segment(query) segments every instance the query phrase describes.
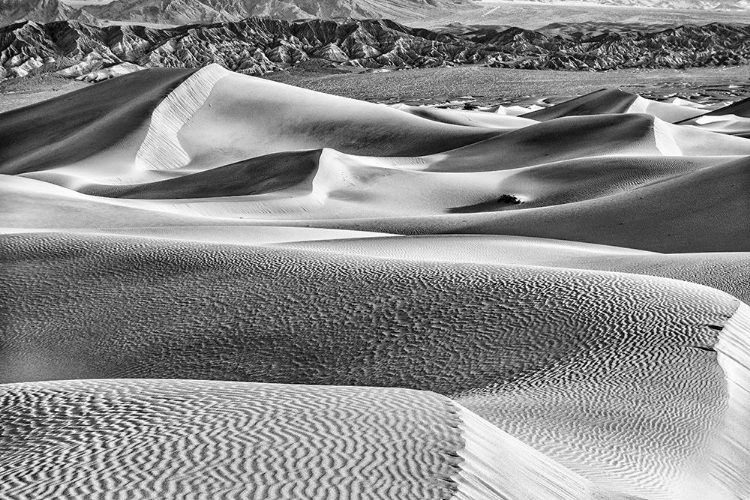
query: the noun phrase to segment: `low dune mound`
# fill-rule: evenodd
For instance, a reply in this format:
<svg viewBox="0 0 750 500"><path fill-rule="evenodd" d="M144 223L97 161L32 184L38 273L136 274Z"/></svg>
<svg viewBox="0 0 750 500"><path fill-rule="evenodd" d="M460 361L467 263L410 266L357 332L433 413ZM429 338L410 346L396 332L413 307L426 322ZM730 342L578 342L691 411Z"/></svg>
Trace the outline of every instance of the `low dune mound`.
<svg viewBox="0 0 750 500"><path fill-rule="evenodd" d="M626 113L630 107L636 100L638 96L618 89L602 89L595 92L549 107L522 115L523 117L539 121L546 121L563 117L608 114L617 114Z"/></svg>
<svg viewBox="0 0 750 500"><path fill-rule="evenodd" d="M511 115L506 112L499 112L465 111L461 110L445 109L423 106L412 106L400 104L391 107L412 115L438 122L473 127L483 127L504 130L514 130L519 128L537 123L537 121L521 117Z"/></svg>
<svg viewBox="0 0 750 500"><path fill-rule="evenodd" d="M653 157L612 156L569 160L525 168L504 179L501 184L503 190L523 199L524 208L556 205L594 199L633 190L642 186L681 176L705 168L710 168L727 162L726 158L715 157L710 159L690 157Z"/></svg>
<svg viewBox="0 0 750 500"><path fill-rule="evenodd" d="M466 265L375 259L258 247L236 247L106 236L29 234L3 236L3 295L7 304L2 335L2 380L6 382L105 377L194 378L312 384L410 387L454 396L464 406L602 488L648 497L682 498L675 492L686 477L704 481L691 465L710 458L710 445L722 432L722 414L727 393L713 350L722 327L738 307L736 298L699 285L644 276L519 266Z"/></svg>
<svg viewBox="0 0 750 500"><path fill-rule="evenodd" d="M690 119L705 113L705 111L693 107L670 103L654 101L617 89L604 89L552 106L523 114L520 116L538 121L546 121L563 117L609 114L618 114L641 113L648 114L670 123L675 123Z"/></svg>
<svg viewBox="0 0 750 500"><path fill-rule="evenodd" d="M719 116L732 115L744 118L750 118L750 99L744 99L726 106L710 111L702 116Z"/></svg>
<svg viewBox="0 0 750 500"><path fill-rule="evenodd" d="M500 136L434 156L428 170L435 171L479 171L517 168L579 158L606 156L735 156L750 154L750 141L672 125L649 115L641 114L610 114L561 118L520 129Z"/></svg>
<svg viewBox="0 0 750 500"><path fill-rule="evenodd" d="M651 116L642 114L603 115L562 118L513 131L500 136L430 157L425 168L432 171L461 172L472 171L505 170L581 158L608 156L736 156L750 154L750 141L671 125Z"/></svg>

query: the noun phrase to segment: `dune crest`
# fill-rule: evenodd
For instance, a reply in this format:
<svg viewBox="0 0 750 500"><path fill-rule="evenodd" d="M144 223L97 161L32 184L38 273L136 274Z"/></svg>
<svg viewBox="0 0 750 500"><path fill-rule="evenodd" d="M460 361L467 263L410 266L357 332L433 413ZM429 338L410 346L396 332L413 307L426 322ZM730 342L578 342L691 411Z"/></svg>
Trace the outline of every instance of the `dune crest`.
<svg viewBox="0 0 750 500"><path fill-rule="evenodd" d="M750 450L750 437L747 431L747 424L750 420L750 306L742 302L735 313L726 324L720 335L716 348L719 363L724 371L728 387L729 399L725 417L725 428L712 463L711 473L718 483L725 486L736 498L750 497L750 480L747 475L748 459L748 450Z"/></svg>
<svg viewBox="0 0 750 500"><path fill-rule="evenodd" d="M232 73L217 64L212 64L197 71L169 93L153 111L147 134L137 153L136 164L139 168L154 170L173 169L185 166L189 163L190 157L180 144L178 135L183 126L187 123L205 102L214 86L218 81Z"/></svg>

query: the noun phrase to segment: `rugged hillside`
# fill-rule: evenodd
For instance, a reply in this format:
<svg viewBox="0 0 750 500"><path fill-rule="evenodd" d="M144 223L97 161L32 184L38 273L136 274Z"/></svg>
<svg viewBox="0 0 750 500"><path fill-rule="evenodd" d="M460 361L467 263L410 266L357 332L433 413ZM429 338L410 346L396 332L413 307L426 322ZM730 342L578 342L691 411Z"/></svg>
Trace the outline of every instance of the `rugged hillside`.
<svg viewBox="0 0 750 500"><path fill-rule="evenodd" d="M469 27L433 31L411 28L388 20L314 20L293 22L249 17L242 21L159 29L128 25L100 27L75 21L60 21L44 24L29 21L0 29L0 77L26 76L29 72L57 72L65 76L97 80L147 67L178 67L195 68L215 63L244 74L262 74L312 59L324 60L330 65L360 68L419 68L446 65L480 63L490 66L531 69L602 70L621 68L672 68L745 64L750 57L750 26L713 24L700 27L687 26L651 31L603 27L589 32L560 30L556 33L515 28Z"/></svg>
<svg viewBox="0 0 750 500"><path fill-rule="evenodd" d="M639 7L669 9L692 9L715 10L747 10L750 6L749 0L581 0L505 0L508 1L517 1L541 3L576 4L584 3L597 5L627 7Z"/></svg>
<svg viewBox="0 0 750 500"><path fill-rule="evenodd" d="M10 0L0 0L0 24L5 25L24 20L34 21L44 23L62 20L79 20L91 23L98 23L99 21L94 16L87 12L57 0L32 0L28 1Z"/></svg>
<svg viewBox="0 0 750 500"><path fill-rule="evenodd" d="M44 23L66 19L100 23L99 20L120 21L166 25L179 25L191 23L211 23L237 21L250 17L271 17L276 19L293 20L309 18L330 18L341 17L370 18L400 18L413 16L415 11L433 9L439 6L455 6L461 4L469 4L470 0L177 0L116 0L108 3L74 0L67 1L49 0L0 0L0 24L6 25L25 20L31 20Z"/></svg>

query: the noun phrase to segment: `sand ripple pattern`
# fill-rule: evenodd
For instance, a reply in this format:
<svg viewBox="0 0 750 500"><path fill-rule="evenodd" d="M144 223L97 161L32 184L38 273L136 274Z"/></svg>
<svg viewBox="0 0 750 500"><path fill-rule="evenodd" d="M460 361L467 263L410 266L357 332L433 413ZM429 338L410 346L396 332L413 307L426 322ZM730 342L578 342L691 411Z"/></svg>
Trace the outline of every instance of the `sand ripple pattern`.
<svg viewBox="0 0 750 500"><path fill-rule="evenodd" d="M458 413L448 398L431 393L400 389L301 386L177 380L90 380L0 385L1 427L0 498L9 499L77 498L94 499L142 499L165 498L196 499L448 499L457 489L451 478L457 472L458 450L462 445Z"/></svg>
<svg viewBox="0 0 750 500"><path fill-rule="evenodd" d="M314 384L404 387L429 390L456 397L459 403L600 487L649 498L675 498L686 469L705 454L713 437L721 428L727 394L723 375L713 351L720 329L736 310L737 300L717 290L674 280L624 274L517 266L464 265L361 258L275 248L222 246L107 236L31 234L3 236L2 319L2 381L111 377L192 378Z"/></svg>

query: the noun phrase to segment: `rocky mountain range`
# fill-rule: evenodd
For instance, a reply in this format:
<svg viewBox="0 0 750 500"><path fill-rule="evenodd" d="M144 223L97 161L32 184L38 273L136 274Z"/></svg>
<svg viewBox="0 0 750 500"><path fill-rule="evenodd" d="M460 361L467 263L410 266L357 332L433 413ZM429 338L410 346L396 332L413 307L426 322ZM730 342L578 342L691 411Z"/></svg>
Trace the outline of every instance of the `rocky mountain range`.
<svg viewBox="0 0 750 500"><path fill-rule="evenodd" d="M633 28L559 29L536 31L502 27L448 27L436 30L412 28L388 20L312 20L293 22L263 18L249 18L242 21L159 29L135 25L96 26L76 21L60 21L44 24L30 21L0 28L0 77L19 77L33 73L54 72L68 77L98 80L147 67L201 67L214 62L239 73L258 75L286 68L314 58L343 68L419 68L463 64L483 64L489 66L527 69L604 70L623 68L675 68L746 64L750 58L750 26L717 24L676 27L651 31Z"/></svg>
<svg viewBox="0 0 750 500"><path fill-rule="evenodd" d="M504 0L507 1L519 1L546 4L573 4L578 5L585 4L618 7L652 8L693 10L697 9L704 10L745 10L750 9L750 1L746 0Z"/></svg>
<svg viewBox="0 0 750 500"><path fill-rule="evenodd" d="M292 20L311 18L403 18L413 16L415 12L428 12L436 7L453 7L470 4L472 0L119 0L99 2L92 0L0 0L0 25L6 25L28 20L44 23L62 20L76 20L99 25L106 24L110 21L164 25L180 25L192 23L212 23L238 21L250 17L271 17L275 19Z"/></svg>

